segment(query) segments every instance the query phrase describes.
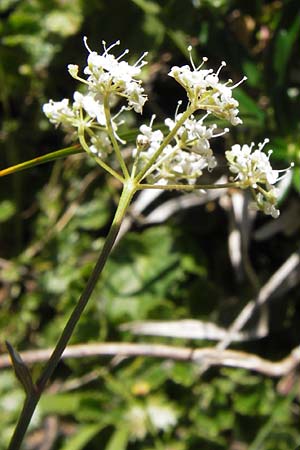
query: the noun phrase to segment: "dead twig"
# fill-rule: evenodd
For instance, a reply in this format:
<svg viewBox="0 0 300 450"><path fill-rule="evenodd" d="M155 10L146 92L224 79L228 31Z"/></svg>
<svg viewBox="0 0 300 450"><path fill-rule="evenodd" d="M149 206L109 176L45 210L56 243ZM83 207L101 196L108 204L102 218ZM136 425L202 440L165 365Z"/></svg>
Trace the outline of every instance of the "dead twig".
<svg viewBox="0 0 300 450"><path fill-rule="evenodd" d="M110 343L76 345L67 347L62 357L64 359L103 356L113 356L117 355L127 357L142 356L187 361L203 365L216 366L224 366L248 369L272 377L281 377L291 372L300 362L300 346L294 348L287 357L279 361L275 362L264 359L254 354L240 351L230 350L219 350L215 348L205 348L197 349L157 344L135 343L122 343L108 342ZM52 352L52 348L40 350L26 351L21 353L21 357L25 363L30 364L43 361L48 360ZM11 363L7 354L0 356L0 368L10 367Z"/></svg>
<svg viewBox="0 0 300 450"><path fill-rule="evenodd" d="M298 270L299 272L300 258L300 251L299 251L292 254L285 262L270 278L260 290L255 300L249 301L236 318L228 330L228 332L224 339L217 344L216 349L223 350L228 346L232 340L232 336L233 336L240 331L252 316L255 310L265 304L281 285L286 281L293 271Z"/></svg>

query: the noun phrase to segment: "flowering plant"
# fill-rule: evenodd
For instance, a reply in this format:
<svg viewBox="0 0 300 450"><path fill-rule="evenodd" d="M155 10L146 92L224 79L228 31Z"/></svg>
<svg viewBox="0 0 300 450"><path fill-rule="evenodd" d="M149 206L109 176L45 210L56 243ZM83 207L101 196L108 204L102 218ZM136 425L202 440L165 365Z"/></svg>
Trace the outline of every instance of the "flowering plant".
<svg viewBox="0 0 300 450"><path fill-rule="evenodd" d="M254 150L254 145L234 145L225 154L229 169L233 176L225 184L199 184L198 180L206 169L211 172L217 164L210 141L229 132L228 128L221 129L215 124L205 124L207 118L213 116L227 121L234 126L241 124L237 101L233 96L233 91L245 78L234 85L230 79L224 83L220 80L220 72L225 65L223 61L217 71L203 68L207 58L196 68L191 55L192 47L188 48L190 55L190 66L172 67L169 73L186 91L188 102L186 107L181 111L183 103L179 102L174 117L165 119L165 132L154 127L155 115L151 118L150 123L141 125L128 162L121 147L125 144L119 134L123 112L130 109L141 115L147 97L139 78L145 60L146 52L133 66L123 59L128 50L117 57L110 51L119 44L119 40L108 48L103 41L103 54L92 51L84 37L84 42L89 54L83 76L79 76L79 66L72 64L68 66L69 74L82 84L83 90L74 92L73 100L50 101L44 105L43 109L50 122L61 127L80 143L81 147L106 171L122 184L123 188L118 207L101 253L84 291L74 309L51 356L37 382L33 382L29 370L15 350L8 346L16 373L25 388L27 396L20 418L10 444L9 450L19 449L39 399L60 359L91 295L111 251L126 212L135 193L143 189L177 190L185 191L233 187L250 190L257 208L274 217L279 217L277 206L278 192L275 185L286 171L273 170L269 161L271 153L265 154L263 150L267 139Z"/></svg>

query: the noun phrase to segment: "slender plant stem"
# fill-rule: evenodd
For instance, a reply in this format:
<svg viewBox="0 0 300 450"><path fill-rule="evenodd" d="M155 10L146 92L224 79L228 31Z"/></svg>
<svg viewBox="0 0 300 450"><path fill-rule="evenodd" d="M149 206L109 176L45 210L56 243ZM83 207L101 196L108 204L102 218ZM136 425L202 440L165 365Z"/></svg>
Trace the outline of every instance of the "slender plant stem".
<svg viewBox="0 0 300 450"><path fill-rule="evenodd" d="M229 183L209 184L199 184L189 185L177 184L163 185L155 184L157 185L145 184L138 184L137 186L137 190L151 189L168 190L191 191L203 189L205 190L212 189L236 188L240 187L240 182L227 182Z"/></svg>
<svg viewBox="0 0 300 450"><path fill-rule="evenodd" d="M114 177L123 183L125 181L123 177L117 172L102 160L92 153L89 147L86 142L84 135L84 131L82 131L78 133L80 143L83 148L100 166Z"/></svg>
<svg viewBox="0 0 300 450"><path fill-rule="evenodd" d="M57 151L55 151L35 158L9 167L4 169L0 170L0 177L8 175L42 164L72 155L84 152L83 151L78 143L74 145Z"/></svg>
<svg viewBox="0 0 300 450"><path fill-rule="evenodd" d="M104 97L104 109L106 121L107 131L112 143L115 152L121 168L125 179L129 179L129 173L126 165L120 150L120 148L115 136L115 133L113 129L110 111L108 96L106 94Z"/></svg>
<svg viewBox="0 0 300 450"><path fill-rule="evenodd" d="M53 373L58 364L63 353L85 308L95 287L99 277L111 252L127 209L136 190L135 184L129 179L124 185L120 201L100 255L85 288L72 313L59 339L53 352L36 384L36 389L31 392L25 400L24 405L9 446L7 450L19 450L24 438L34 412L39 401L40 397Z"/></svg>

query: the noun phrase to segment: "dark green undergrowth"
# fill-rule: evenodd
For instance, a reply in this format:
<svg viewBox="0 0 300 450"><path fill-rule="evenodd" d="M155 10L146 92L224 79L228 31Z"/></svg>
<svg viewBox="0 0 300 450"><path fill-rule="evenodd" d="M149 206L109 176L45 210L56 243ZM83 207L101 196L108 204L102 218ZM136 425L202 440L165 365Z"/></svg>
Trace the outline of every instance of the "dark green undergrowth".
<svg viewBox="0 0 300 450"><path fill-rule="evenodd" d="M149 64L145 70L146 87L152 99L145 108L145 118L157 113L158 121L172 115L182 93L167 76L170 65L186 63L188 44L195 46L195 61L207 55L211 66L217 68L222 60L228 62L223 74L238 82L244 74L249 78L237 91L243 125L215 143L219 164L215 177L223 172L223 151L234 143L248 143L270 138L275 167L285 168L294 160L293 173L282 192L281 215L277 222L258 215L249 236L249 257L261 287L299 246L300 132L299 108L300 70L299 52L300 20L298 0L250 1L225 0L113 1L1 0L0 5L0 105L2 118L0 133L0 169L68 145L59 130L53 130L41 112L41 105L50 98L56 100L70 96L74 89L66 69L68 62L83 66L86 54L81 37L88 36L91 48L100 49L102 38L111 43L119 38L123 47L130 49L133 60L149 48ZM213 367L201 374L201 364L148 357L125 358L97 356L68 359L61 362L34 418L24 449L39 449L46 438L53 450L294 450L300 443L299 400L299 379L296 373L280 380L239 368ZM118 200L119 187L102 173L84 153L0 179L0 350L4 355L6 338L20 351L48 348L54 345L84 286L102 245ZM239 277L232 267L228 247L231 217L224 205L231 199L225 196L204 205L178 211L162 223L145 223L142 217L135 217L130 229L117 245L70 344L86 344L94 342L134 342L161 343L198 348L213 345L209 341L136 336L120 327L130 321L197 319L227 327L256 292L245 272ZM231 344L233 348L276 361L286 356L300 341L298 272L290 288L268 303L268 332L265 338ZM0 450L5 450L22 405L23 393L11 369L0 369ZM173 197L169 194L158 198L144 213L149 212ZM41 368L41 362L32 365L33 376L37 378ZM263 226L268 228L264 240L256 239ZM129 143L135 136L128 134Z"/></svg>

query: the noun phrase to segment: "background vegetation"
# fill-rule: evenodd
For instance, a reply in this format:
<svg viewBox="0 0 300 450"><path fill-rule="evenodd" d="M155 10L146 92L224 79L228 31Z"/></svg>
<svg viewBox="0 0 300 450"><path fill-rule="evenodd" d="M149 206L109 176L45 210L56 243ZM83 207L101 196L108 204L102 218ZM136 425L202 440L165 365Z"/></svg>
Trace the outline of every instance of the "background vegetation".
<svg viewBox="0 0 300 450"><path fill-rule="evenodd" d="M144 211L133 212L129 230L119 243L73 338L72 344L105 341L163 343L200 347L214 345L210 340L137 336L119 327L131 321L197 319L228 327L246 304L299 247L300 133L299 109L300 69L299 49L300 11L298 0L241 1L235 0L88 0L1 0L0 5L0 46L1 169L66 145L63 135L49 124L41 112L41 105L50 98L57 100L71 95L75 87L66 70L68 62L83 66L86 54L81 37L88 36L90 48L100 49L102 39L112 43L118 38L134 58L146 49L151 50L145 78L150 100L145 110L146 119L156 112L159 120L174 114L177 100L184 94L167 75L169 66L186 62L186 45L194 44L197 59L207 55L211 66L217 68L223 59L228 63L224 74L238 81L245 73L249 79L237 92L244 124L216 143L220 171L213 174L215 180L222 172L222 153L232 142L245 143L271 138L274 162L281 168L295 162L293 174L282 187L281 217L276 220L244 213L242 222L236 209L241 197L232 191L200 202L193 196L194 206L170 209L170 202L179 198L164 194L153 200ZM296 373L280 380L242 369L218 367L210 368L201 374L201 365L142 357L130 359L96 357L65 360L59 367L34 419L25 448L49 450L153 450L291 450L300 444L299 380ZM0 179L1 258L0 263L0 351L5 354L4 340L9 339L18 350L48 348L55 343L97 257L118 199L118 187L86 157L81 154ZM272 360L283 358L300 342L299 270L287 274L285 281L253 318L250 328L256 330L256 339L230 344L233 348L251 352ZM0 373L0 449L4 450L21 406L23 394L11 370L2 369ZM242 243L241 259L236 264L231 230L238 230ZM256 325L263 321L266 331L260 339ZM32 366L34 376L39 373L40 364ZM158 207L168 218L159 218Z"/></svg>

